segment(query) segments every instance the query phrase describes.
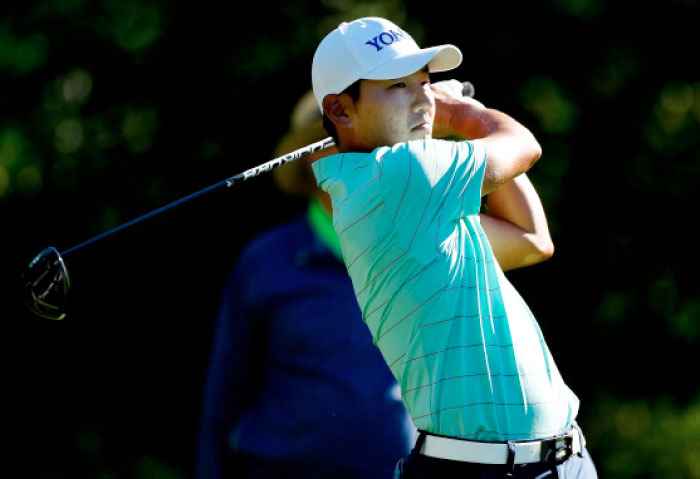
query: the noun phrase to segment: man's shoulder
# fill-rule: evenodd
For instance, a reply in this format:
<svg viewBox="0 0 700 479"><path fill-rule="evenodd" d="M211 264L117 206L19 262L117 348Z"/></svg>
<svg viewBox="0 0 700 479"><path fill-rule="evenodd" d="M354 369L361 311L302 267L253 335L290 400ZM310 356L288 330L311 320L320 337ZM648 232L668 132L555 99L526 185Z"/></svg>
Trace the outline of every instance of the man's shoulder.
<svg viewBox="0 0 700 479"><path fill-rule="evenodd" d="M412 151L417 151L436 152L440 153L445 152L455 152L459 150L469 150L474 148L474 145L482 140L465 140L454 137L451 138L427 138L418 140L414 140L399 145L405 145L406 148Z"/></svg>
<svg viewBox="0 0 700 479"><path fill-rule="evenodd" d="M393 145L381 146L369 152L343 152L334 154L316 161L312 166L316 173L321 176L326 176L330 172L340 172L348 168L356 168L358 161L365 160L369 161L374 160L381 161L391 156L397 156L408 153L418 154L424 152L444 151L453 149L455 142L447 140L428 138L397 143Z"/></svg>
<svg viewBox="0 0 700 479"><path fill-rule="evenodd" d="M409 163L414 163L419 165L425 170L426 174L434 173L439 165L445 167L454 163L459 163L471 159L475 150L475 143L471 141L456 141L430 138L414 140L375 150L376 157L386 171L393 171L392 167L402 169Z"/></svg>
<svg viewBox="0 0 700 479"><path fill-rule="evenodd" d="M289 283L294 265L294 252L299 250L304 241L308 241L305 215L301 215L289 221L285 222L259 233L246 243L235 259L232 270L228 277L224 293L227 298L237 298L249 307L263 307L266 300L283 289L285 284Z"/></svg>
<svg viewBox="0 0 700 479"><path fill-rule="evenodd" d="M363 160L373 156L374 152L340 152L320 159L312 164L312 169L319 185L325 181L346 170L353 165L353 167Z"/></svg>
<svg viewBox="0 0 700 479"><path fill-rule="evenodd" d="M389 146L380 146L369 152L345 152L334 154L316 161L312 166L319 185L325 189L323 185L330 183L352 171L353 175L365 172L369 175L370 171L363 168L374 163L382 166L386 163L396 163L403 164L406 158L422 164L429 164L435 161L440 162L450 161L457 158L465 159L473 156L474 152L484 148L477 146L481 140L458 140L426 138L399 143Z"/></svg>
<svg viewBox="0 0 700 479"><path fill-rule="evenodd" d="M371 153L379 159L383 159L392 156L410 155L413 158L426 158L450 156L462 156L471 154L480 140L443 139L427 138L422 139L412 140L406 142L398 143L390 147L384 147L378 148Z"/></svg>

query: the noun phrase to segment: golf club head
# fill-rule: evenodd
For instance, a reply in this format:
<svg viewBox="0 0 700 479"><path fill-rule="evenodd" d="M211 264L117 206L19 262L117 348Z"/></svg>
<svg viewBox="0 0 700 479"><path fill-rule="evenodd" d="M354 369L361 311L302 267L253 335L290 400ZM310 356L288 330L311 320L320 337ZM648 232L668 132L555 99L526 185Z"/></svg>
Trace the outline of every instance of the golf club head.
<svg viewBox="0 0 700 479"><path fill-rule="evenodd" d="M475 89L472 83L468 81L464 81L466 82L462 82L462 95L466 97L470 97L473 98L475 94Z"/></svg>
<svg viewBox="0 0 700 479"><path fill-rule="evenodd" d="M25 291L25 303L32 312L42 317L59 321L65 317L65 307L68 294L70 290L70 281L66 267L58 251L52 247L48 247L36 256L21 275Z"/></svg>

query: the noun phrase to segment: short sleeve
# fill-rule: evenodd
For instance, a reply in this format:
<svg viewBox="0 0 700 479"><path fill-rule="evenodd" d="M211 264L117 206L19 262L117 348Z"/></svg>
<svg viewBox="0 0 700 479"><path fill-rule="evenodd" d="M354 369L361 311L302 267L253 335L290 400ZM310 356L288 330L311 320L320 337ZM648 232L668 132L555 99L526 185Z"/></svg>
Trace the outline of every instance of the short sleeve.
<svg viewBox="0 0 700 479"><path fill-rule="evenodd" d="M481 200L481 193L485 164L485 146L481 140L456 142L440 140L420 140L395 145L391 150L387 149L383 151L381 182L387 207L397 220L423 215L422 223L428 218L435 218L439 221L449 221L463 216L479 214Z"/></svg>
<svg viewBox="0 0 700 479"><path fill-rule="evenodd" d="M459 192L459 197L462 198L460 207L458 213L459 216L474 215L479 213L481 203L483 180L485 172L486 158L486 152L484 142L480 140L457 142L453 143L458 151L457 156L459 165L456 168L460 177L458 183L463 185L463 189Z"/></svg>

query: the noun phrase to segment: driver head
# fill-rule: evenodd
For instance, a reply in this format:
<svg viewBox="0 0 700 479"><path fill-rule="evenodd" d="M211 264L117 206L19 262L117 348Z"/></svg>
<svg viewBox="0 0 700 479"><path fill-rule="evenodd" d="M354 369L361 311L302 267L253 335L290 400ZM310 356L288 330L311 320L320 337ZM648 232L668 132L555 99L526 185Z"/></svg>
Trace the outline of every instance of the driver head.
<svg viewBox="0 0 700 479"><path fill-rule="evenodd" d="M36 256L22 274L25 292L25 303L31 311L42 317L55 320L60 320L64 318L66 301L70 288L70 281L66 267L58 251L52 247L48 247Z"/></svg>

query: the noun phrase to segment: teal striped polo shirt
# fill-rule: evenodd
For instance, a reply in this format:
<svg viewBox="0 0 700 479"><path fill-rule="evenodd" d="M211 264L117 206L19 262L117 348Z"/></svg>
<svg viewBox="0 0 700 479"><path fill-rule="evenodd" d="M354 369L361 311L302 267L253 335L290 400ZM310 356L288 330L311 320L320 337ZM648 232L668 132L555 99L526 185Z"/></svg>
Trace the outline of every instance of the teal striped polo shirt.
<svg viewBox="0 0 700 479"><path fill-rule="evenodd" d="M494 256L478 218L486 156L483 141L457 142L427 139L378 148L370 153L339 153L312 164L319 186L330 194L333 206L333 225L340 239L343 257L365 321L376 344L400 385L404 402L417 428L441 435L487 441L502 441L548 437L565 431L577 414L578 400L562 380L537 323L524 301L505 277Z"/></svg>

